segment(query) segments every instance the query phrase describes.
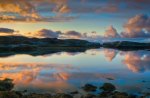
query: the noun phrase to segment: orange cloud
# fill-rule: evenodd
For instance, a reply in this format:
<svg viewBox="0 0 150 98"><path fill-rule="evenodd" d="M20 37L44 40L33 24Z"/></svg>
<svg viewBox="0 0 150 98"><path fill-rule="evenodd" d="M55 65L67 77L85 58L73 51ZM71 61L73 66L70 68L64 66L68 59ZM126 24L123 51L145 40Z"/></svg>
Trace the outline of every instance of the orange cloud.
<svg viewBox="0 0 150 98"><path fill-rule="evenodd" d="M123 37L127 37L131 38L136 37L144 37L144 38L146 37L150 37L150 17L147 15L139 14L141 15L136 15L136 16L128 20L128 21L124 26L125 30L126 31L121 33Z"/></svg>
<svg viewBox="0 0 150 98"><path fill-rule="evenodd" d="M20 0L22 1L18 0L1 0L0 5L0 12L2 13L3 12L7 12L16 13L22 16L32 17L35 18L39 18L39 15L37 14L35 9L33 5L29 2L25 0Z"/></svg>
<svg viewBox="0 0 150 98"><path fill-rule="evenodd" d="M111 26L109 27L108 28L105 32L104 35L105 38L116 38L120 37L116 29L112 26Z"/></svg>
<svg viewBox="0 0 150 98"><path fill-rule="evenodd" d="M66 21L74 19L74 17L68 16L59 15L46 17L47 16L42 16L40 12L38 10L42 5L43 7L43 3L48 4L49 6L56 5L54 6L50 9L43 9L50 13L52 12L50 11L55 12L58 14L60 13L62 14L70 12L70 10L67 4L67 0L38 0L40 1L34 0L29 0L31 1L25 0L1 0L0 3L0 22L51 22ZM10 12L10 16L9 14Z"/></svg>

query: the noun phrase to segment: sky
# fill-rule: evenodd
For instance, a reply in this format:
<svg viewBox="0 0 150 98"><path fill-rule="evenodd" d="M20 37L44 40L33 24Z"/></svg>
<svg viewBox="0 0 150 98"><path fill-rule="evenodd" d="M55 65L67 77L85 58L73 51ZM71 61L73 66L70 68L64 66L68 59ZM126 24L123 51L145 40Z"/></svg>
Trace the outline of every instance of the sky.
<svg viewBox="0 0 150 98"><path fill-rule="evenodd" d="M85 38L89 39L93 38L120 38L150 38L150 11L149 13L150 0L0 0L0 33L11 34L19 34L27 36L40 37L49 37L72 38Z"/></svg>

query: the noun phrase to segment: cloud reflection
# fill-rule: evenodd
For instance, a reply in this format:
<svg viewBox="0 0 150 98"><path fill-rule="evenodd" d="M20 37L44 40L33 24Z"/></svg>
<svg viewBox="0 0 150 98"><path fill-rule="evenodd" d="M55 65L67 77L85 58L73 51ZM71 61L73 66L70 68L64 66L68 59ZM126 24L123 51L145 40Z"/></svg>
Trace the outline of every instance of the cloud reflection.
<svg viewBox="0 0 150 98"><path fill-rule="evenodd" d="M125 57L123 61L123 63L127 65L128 68L134 72L143 72L149 70L150 70L150 52L146 51L148 52L144 51L140 51L138 52L131 52L125 53L124 57Z"/></svg>
<svg viewBox="0 0 150 98"><path fill-rule="evenodd" d="M79 83L85 83L92 80L96 80L102 78L104 79L109 78L115 78L113 75L107 74L94 73L84 72L80 72L80 70L76 67L72 67L71 65L55 64L34 63L0 63L0 75L1 79L8 78L10 78L14 80L13 82L15 83L15 89L20 90L28 89L28 90L32 92L35 88L37 92L38 91L40 90L43 92L49 91L60 92L64 92L64 90L72 90L77 89L77 86L73 83L76 82L80 84L78 85L82 85Z"/></svg>
<svg viewBox="0 0 150 98"><path fill-rule="evenodd" d="M125 52L127 51L122 51L119 53L122 57L123 55L123 59L122 63L125 64L128 68L130 70L133 72L144 72L150 70L150 52L148 51L131 51ZM118 53L118 51L117 50L109 49L105 49L104 52L105 56L108 61L112 61L116 56Z"/></svg>
<svg viewBox="0 0 150 98"><path fill-rule="evenodd" d="M112 61L116 56L118 52L118 50L110 49L104 49L104 53L106 58L108 61Z"/></svg>

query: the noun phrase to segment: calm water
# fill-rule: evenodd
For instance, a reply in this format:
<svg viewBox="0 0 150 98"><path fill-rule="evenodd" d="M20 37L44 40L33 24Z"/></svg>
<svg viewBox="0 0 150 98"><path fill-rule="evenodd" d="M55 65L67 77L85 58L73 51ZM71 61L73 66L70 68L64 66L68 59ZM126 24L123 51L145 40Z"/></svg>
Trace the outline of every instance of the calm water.
<svg viewBox="0 0 150 98"><path fill-rule="evenodd" d="M125 52L109 49L98 49L96 50L89 50L85 52L80 53L70 53L64 52L52 54L37 56L25 55L27 54L19 55L15 55L7 57L0 57L0 77L3 78L11 78L14 80L15 86L14 90L27 90L31 92L41 92L45 93L50 92L68 92L76 90L81 88L84 84L89 83L93 84L94 85L101 86L104 82L108 82L112 83L117 86L117 90L125 91L133 93L144 92L149 92L150 90L150 51L131 51Z"/></svg>

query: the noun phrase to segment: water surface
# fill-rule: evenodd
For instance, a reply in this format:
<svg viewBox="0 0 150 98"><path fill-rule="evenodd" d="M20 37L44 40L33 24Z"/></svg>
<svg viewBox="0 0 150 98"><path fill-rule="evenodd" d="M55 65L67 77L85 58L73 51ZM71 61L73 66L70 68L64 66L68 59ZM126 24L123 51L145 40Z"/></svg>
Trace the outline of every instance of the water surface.
<svg viewBox="0 0 150 98"><path fill-rule="evenodd" d="M14 80L15 86L14 90L26 90L30 92L42 93L63 92L68 92L78 90L87 83L90 83L97 86L101 86L104 82L108 82L114 84L118 90L122 91L126 91L130 93L149 92L150 88L150 51L146 51L142 50L138 51L121 51L110 49L96 49L92 50L89 50L85 52L80 52L72 53L62 52L51 54L37 56L33 56L24 54L19 55L19 54L11 56L5 57L0 57L0 78L10 78Z"/></svg>

